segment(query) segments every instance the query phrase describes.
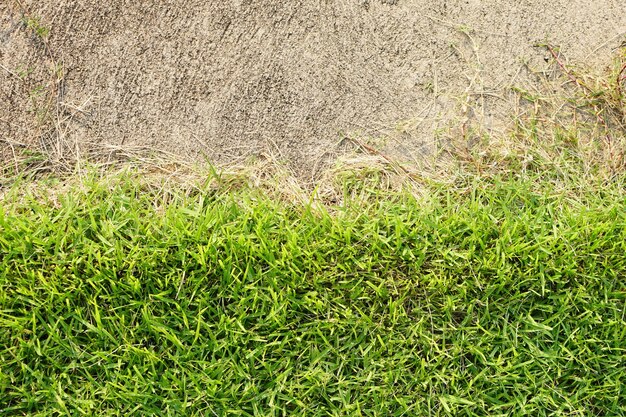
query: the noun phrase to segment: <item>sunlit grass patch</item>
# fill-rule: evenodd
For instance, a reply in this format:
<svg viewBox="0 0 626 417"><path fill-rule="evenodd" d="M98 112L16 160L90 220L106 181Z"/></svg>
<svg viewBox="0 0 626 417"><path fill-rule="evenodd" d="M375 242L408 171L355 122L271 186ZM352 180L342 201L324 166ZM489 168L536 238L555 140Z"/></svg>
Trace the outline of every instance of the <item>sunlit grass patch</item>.
<svg viewBox="0 0 626 417"><path fill-rule="evenodd" d="M539 193L533 183L502 179L470 180L462 187L432 187L427 198L401 192L373 194L327 211L268 198L255 189L221 190L215 187L177 194L173 189L166 204L130 176L88 180L54 196L54 201L18 190L6 197L0 213L0 415L130 414L135 415L566 415L624 414L626 341L626 242L625 202L621 178L602 191L575 195L547 186Z"/></svg>

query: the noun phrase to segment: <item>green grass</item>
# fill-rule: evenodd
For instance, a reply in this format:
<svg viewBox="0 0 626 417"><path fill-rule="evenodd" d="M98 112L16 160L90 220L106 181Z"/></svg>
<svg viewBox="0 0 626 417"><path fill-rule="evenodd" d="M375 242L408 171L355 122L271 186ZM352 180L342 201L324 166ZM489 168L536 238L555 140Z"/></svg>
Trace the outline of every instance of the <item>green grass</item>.
<svg viewBox="0 0 626 417"><path fill-rule="evenodd" d="M162 193L151 191L127 175L76 185L47 198L15 188L0 207L0 415L345 416L461 416L626 415L626 196L623 178L615 177L601 189L570 191L521 179L476 179L456 188L431 186L428 197L418 199L406 193L382 193L328 210L285 203L263 196L259 190L172 192L166 205Z"/></svg>

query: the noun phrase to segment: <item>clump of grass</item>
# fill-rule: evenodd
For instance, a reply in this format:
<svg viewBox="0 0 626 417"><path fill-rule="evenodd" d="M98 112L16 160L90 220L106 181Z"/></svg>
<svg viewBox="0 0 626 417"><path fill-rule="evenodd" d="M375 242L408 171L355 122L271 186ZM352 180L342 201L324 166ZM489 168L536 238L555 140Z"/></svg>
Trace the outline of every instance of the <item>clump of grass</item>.
<svg viewBox="0 0 626 417"><path fill-rule="evenodd" d="M604 189L575 195L545 186L540 194L531 179L469 179L463 188L432 186L427 197L389 191L345 202L331 212L268 198L258 189L209 186L193 192L170 190L163 205L163 190L145 186L132 175L85 179L49 200L44 193L15 188L6 195L0 210L0 415L167 415L240 416L425 415L626 415L626 290L626 208L623 176Z"/></svg>
<svg viewBox="0 0 626 417"><path fill-rule="evenodd" d="M514 123L505 136L494 136L479 125L471 127L465 135L452 141L451 152L463 171L482 176L499 175L532 176L540 174L543 179L568 188L575 184L585 187L612 180L613 176L623 173L626 167L624 151L626 147L626 48L620 48L608 69L599 74L569 64L561 54L559 49L547 44L538 45L553 59L553 67L546 71L534 71L540 88L513 87L518 99L518 110L513 119Z"/></svg>

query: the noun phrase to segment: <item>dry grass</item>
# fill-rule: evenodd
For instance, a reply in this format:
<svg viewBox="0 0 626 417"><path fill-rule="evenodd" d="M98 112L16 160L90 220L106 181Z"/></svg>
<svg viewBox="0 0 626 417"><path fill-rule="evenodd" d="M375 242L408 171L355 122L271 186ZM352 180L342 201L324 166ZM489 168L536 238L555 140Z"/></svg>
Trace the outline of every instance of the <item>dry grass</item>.
<svg viewBox="0 0 626 417"><path fill-rule="evenodd" d="M310 202L325 205L341 205L346 198L364 197L381 190L386 192L407 191L417 196L424 196L434 183L461 187L472 176L485 177L511 176L523 179L529 176L537 176L561 186L582 188L605 181L624 171L626 142L626 48L619 49L609 69L596 73L569 65L554 47L543 45L553 57L553 69L546 71L534 71L541 85L532 89L512 88L517 97L517 110L512 117L511 127L501 135L487 131L479 121L465 119L458 128L448 130L438 153L418 163L403 164L357 138L345 138L356 147L352 154L338 158L334 167L326 170L314 181L305 180L280 162L280 158L270 153L233 165L216 168L181 160L172 154L143 147L64 143L62 131L57 131L54 149L3 142L3 164L0 170L0 189L6 189L17 178L81 177L85 173L131 170L147 187L157 190L188 187L190 192L210 176L216 187L236 189L243 187L259 188L281 201L300 204Z"/></svg>
<svg viewBox="0 0 626 417"><path fill-rule="evenodd" d="M569 65L556 48L549 45L539 45L548 51L553 58L553 69L546 71L534 71L540 86L530 89L519 87L512 88L517 94L517 110L513 116L513 126L503 135L490 135L479 122L466 127L449 141L452 145L448 150L453 159L459 162L463 170L481 175L498 175L503 173L522 176L528 173L542 172L548 175L559 176L571 174L582 175L581 180L602 178L606 180L625 169L624 151L626 143L626 105L624 69L626 64L626 48L619 50L610 68L599 74Z"/></svg>

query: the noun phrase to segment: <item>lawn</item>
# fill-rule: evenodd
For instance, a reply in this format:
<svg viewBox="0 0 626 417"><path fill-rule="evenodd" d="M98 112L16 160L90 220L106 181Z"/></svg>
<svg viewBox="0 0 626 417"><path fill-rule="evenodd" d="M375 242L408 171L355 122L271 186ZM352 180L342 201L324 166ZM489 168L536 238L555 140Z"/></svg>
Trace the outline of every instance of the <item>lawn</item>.
<svg viewBox="0 0 626 417"><path fill-rule="evenodd" d="M299 204L268 197L258 189L202 187L194 192L170 191L165 204L163 191L145 187L130 174L96 179L92 178L51 194L13 187L0 206L0 416L106 415L239 416L461 416L626 415L626 196L623 177L615 177L595 189L568 189L518 177L475 178L454 186L432 186L418 197L407 191L381 191L364 198L346 198L339 205Z"/></svg>

